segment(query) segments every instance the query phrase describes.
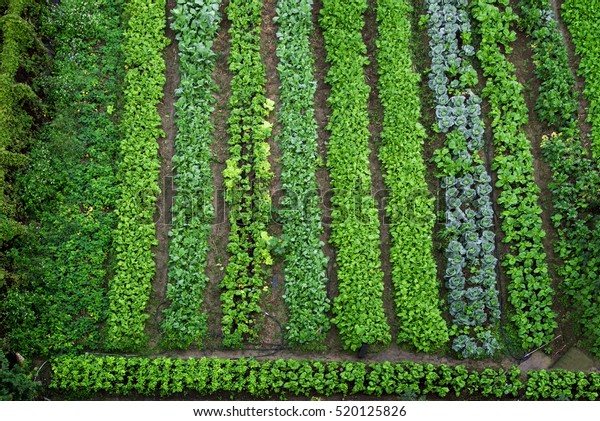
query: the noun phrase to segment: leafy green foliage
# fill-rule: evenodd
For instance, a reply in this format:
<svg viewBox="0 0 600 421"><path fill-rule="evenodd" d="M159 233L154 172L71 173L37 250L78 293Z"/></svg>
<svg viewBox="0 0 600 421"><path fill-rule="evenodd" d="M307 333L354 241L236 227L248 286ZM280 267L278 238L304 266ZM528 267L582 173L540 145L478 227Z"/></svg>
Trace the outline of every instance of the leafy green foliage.
<svg viewBox="0 0 600 421"><path fill-rule="evenodd" d="M41 102L31 84L31 78L41 73L42 53L42 43L38 40L37 25L40 5L34 0L7 0L6 10L0 11L0 288L4 287L12 277L6 269L9 265L7 257L4 252L10 248L13 239L24 233L25 227L18 221L16 196L14 194L14 170L24 165L26 161L25 151L31 142L31 138L34 134L35 123L41 118Z"/></svg>
<svg viewBox="0 0 600 421"><path fill-rule="evenodd" d="M227 8L228 18L231 22L231 45L229 59L229 67L232 73L230 102L231 113L228 120L229 146L230 157L223 172L225 188L225 198L229 208L230 235L227 250L230 256L221 286L223 290L221 295L223 342L227 347L240 347L245 340L254 341L257 335L257 323L262 312L260 305L262 294L268 272L267 267L272 264L270 249L271 239L267 230L270 217L271 203L269 185L272 175L268 159L270 147L266 140L272 135L272 124L266 120L274 106L273 102L265 97L266 71L260 55L260 31L262 4L261 0L232 0Z"/></svg>
<svg viewBox="0 0 600 421"><path fill-rule="evenodd" d="M504 0L477 0L471 3L472 16L479 24L478 30L482 38L477 56L481 62L487 81L483 92L490 105L489 117L491 121L496 156L491 167L498 172L496 187L501 189L497 202L501 209L502 229L505 235L504 242L510 245L510 251L505 255L502 263L509 280L509 302L512 308L510 319L515 328L523 350L532 350L550 341L557 326L556 315L551 308L554 294L548 272L543 241L545 236L540 217L542 211L538 203L539 189L535 183L533 171L533 158L528 140L522 130L522 126L527 122L527 110L522 92L523 88L516 79L514 65L504 57L512 51L510 45L517 37L511 26L518 18ZM497 5L505 7L501 10Z"/></svg>
<svg viewBox="0 0 600 421"><path fill-rule="evenodd" d="M20 401L33 400L36 398L40 388L40 384L32 382L32 374L27 372L27 368L20 365L16 365L11 368L4 352L0 351L0 401Z"/></svg>
<svg viewBox="0 0 600 421"><path fill-rule="evenodd" d="M27 349L28 353L44 355L100 347L102 340L100 329L107 317L106 282L112 271L111 249L116 216L113 212L118 194L118 186L114 166L117 156L119 140L117 121L118 114L110 111L116 109L123 76L123 65L120 50L122 35L120 15L122 10L120 1L108 0L93 2L86 0L70 0L52 8L42 29L45 36L55 40L52 73L44 79L45 96L51 121L44 126L30 152L26 172L18 177L18 191L31 222L30 227L13 252L15 282L0 303L5 325L10 327L7 337L13 349Z"/></svg>
<svg viewBox="0 0 600 421"><path fill-rule="evenodd" d="M106 345L108 349L129 350L138 349L145 344L144 322L148 316L145 311L155 270L152 247L157 245L153 215L155 211L156 196L159 192L158 182L159 166L157 138L165 135L160 128L161 121L156 107L163 97L165 63L161 52L168 43L164 35L165 21L165 0L131 0L125 3L125 14L128 18L123 45L123 50L126 67L123 116L120 127L122 134L118 179L120 186L120 196L117 202L118 225L114 235L114 248L116 252L116 274L109 284L108 292L110 307L107 323L107 334Z"/></svg>
<svg viewBox="0 0 600 421"><path fill-rule="evenodd" d="M364 24L363 15L367 7L366 1L342 2L325 0L321 9L320 24L324 35L327 60L331 66L326 78L331 87L331 92L327 101L331 109L331 114L327 128L331 133L328 146L327 165L330 171L333 192L332 205L331 242L337 250L336 259L338 270L339 295L334 299L333 311L335 316L333 322L338 326L345 349L356 350L364 343L390 343L391 337L383 309L383 275L381 268L379 243L380 239L378 213L372 194L372 184L369 166L369 140L367 104L370 89L365 81L364 68L368 61L361 31Z"/></svg>
<svg viewBox="0 0 600 421"><path fill-rule="evenodd" d="M325 287L327 282L326 272L327 260L323 251L320 202L316 178L318 159L317 131L315 119L314 102L316 83L314 76L314 60L311 53L309 36L313 33L311 0L280 0L277 7L278 39L277 51L280 86L279 95L281 103L279 114L281 132L278 140L282 156L281 163L281 181L284 194L281 213L283 226L283 238L287 246L285 252L285 299L289 314L289 319L286 327L288 341L295 344L319 343L324 340L330 325L328 314L330 306Z"/></svg>
<svg viewBox="0 0 600 421"><path fill-rule="evenodd" d="M149 396L168 396L178 393L195 392L203 396L227 393L247 393L256 398L265 398L293 396L321 396L366 394L371 396L396 395L428 396L442 398L452 394L459 397L489 398L493 399L516 397L524 386L520 379L521 373L516 367L505 370L486 369L481 372L470 371L463 366L432 365L409 362L391 363L332 362L299 360L272 360L258 361L251 359L228 360L216 358L191 359L103 357L86 355L75 357L60 357L52 360L52 375L51 388L75 398L90 398L95 392L126 396L131 393L138 393Z"/></svg>
<svg viewBox="0 0 600 421"><path fill-rule="evenodd" d="M215 55L211 47L220 23L219 0L208 0L204 2L180 0L173 11L174 21L172 26L177 34L181 80L177 93L179 98L176 104L178 134L175 142L176 150L173 162L177 192L172 209L173 216L169 249L169 282L166 295L171 305L164 311L165 317L162 327L164 337L162 342L166 347L185 349L195 342L200 344L207 331L207 316L201 309L208 278L204 272L206 266L208 250L207 240L214 214L212 206L212 174L210 168L212 134L214 130L210 117L213 111L214 99L212 95L213 83L211 77L214 67Z"/></svg>
<svg viewBox="0 0 600 421"><path fill-rule="evenodd" d="M600 60L600 39L596 36L590 36L597 33L597 28L600 17L600 0L566 0L562 5L562 16L571 34L575 48L575 52L580 58L578 73L585 78L586 86L583 93L589 101L588 120L592 125L592 132L591 139L593 156L600 164L600 75L598 71L598 64Z"/></svg>
<svg viewBox="0 0 600 421"><path fill-rule="evenodd" d="M553 222L559 236L554 247L563 264L558 267L558 273L563 279L560 287L571 297L573 309L582 329L584 340L596 354L600 356L600 307L595 298L600 287L598 272L600 261L600 173L597 163L580 140L577 117L578 105L574 78L569 67L566 49L551 7L547 0L521 0L521 6L526 30L531 34L537 77L541 80L540 93L536 108L540 116L554 131L550 136L542 135L542 151L553 172L553 179L549 186L552 193L554 209Z"/></svg>
<svg viewBox="0 0 600 421"><path fill-rule="evenodd" d="M384 169L384 180L389 193L387 205L392 242L390 252L397 314L399 322L398 343L409 343L419 351L432 352L444 346L448 341L448 329L441 315L439 293L440 286L436 278L437 268L432 252L433 246L432 234L435 217L433 210L433 200L430 196L425 179L426 169L421 155L425 132L419 121L421 116L418 86L419 76L414 72L410 49L411 31L408 15L411 9L404 0L379 0L378 5L379 37L377 41L379 74L379 94L384 110L382 145L379 155Z"/></svg>
<svg viewBox="0 0 600 421"><path fill-rule="evenodd" d="M501 315L497 287L495 247L495 235L492 230L494 219L494 212L491 200L491 178L479 155L484 145L484 123L481 117L481 98L474 92L477 82L477 74L471 63L475 51L470 42L472 29L466 2L461 0L429 0L427 4L430 45L431 66L428 85L434 94L436 123L433 127L435 131L446 133L444 147L436 151L434 156L442 181L441 185L445 192L445 229L442 234L447 241L445 253L447 260L445 273L448 307L454 325L452 349L463 358L491 357L501 348L497 338L496 327Z"/></svg>
<svg viewBox="0 0 600 421"><path fill-rule="evenodd" d="M564 129L576 130L578 106L578 95L575 86L575 81L568 62L568 57L564 41L559 31L554 13L548 0L520 0L521 19L519 23L532 37L531 47L533 51L533 60L536 75L541 83L536 106L536 110L541 120L553 127Z"/></svg>
<svg viewBox="0 0 600 421"><path fill-rule="evenodd" d="M525 397L530 400L597 400L600 394L600 375L596 373L573 372L564 370L554 370L550 371L542 370L537 371L529 371L526 384Z"/></svg>

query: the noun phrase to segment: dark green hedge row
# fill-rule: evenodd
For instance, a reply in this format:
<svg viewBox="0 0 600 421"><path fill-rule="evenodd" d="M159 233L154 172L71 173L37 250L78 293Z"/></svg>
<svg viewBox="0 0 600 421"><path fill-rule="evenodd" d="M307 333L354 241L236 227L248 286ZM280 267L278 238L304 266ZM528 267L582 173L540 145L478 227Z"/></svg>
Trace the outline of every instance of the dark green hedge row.
<svg viewBox="0 0 600 421"><path fill-rule="evenodd" d="M49 122L41 129L38 138L31 146L26 172L17 178L17 192L29 217L30 229L20 238L12 252L12 270L15 275L15 281L0 302L1 324L9 328L6 338L11 348L42 355L101 347L100 327L107 318L106 281L112 272L111 247L116 220L114 209L119 190L115 172L119 141L118 125L119 113L118 98L123 80L121 0L104 0L93 2L85 0L71 0L49 10L40 30L46 38L54 40L51 67L52 74L44 78L43 85Z"/></svg>
<svg viewBox="0 0 600 421"><path fill-rule="evenodd" d="M5 251L14 238L24 233L24 227L17 219L17 207L14 192L14 175L15 169L23 166L26 161L25 150L30 144L35 122L41 118L41 103L36 91L31 87L29 78L39 73L43 49L37 33L37 28L40 6L37 0L11 0L6 2L6 8L0 12L0 288L9 283Z"/></svg>

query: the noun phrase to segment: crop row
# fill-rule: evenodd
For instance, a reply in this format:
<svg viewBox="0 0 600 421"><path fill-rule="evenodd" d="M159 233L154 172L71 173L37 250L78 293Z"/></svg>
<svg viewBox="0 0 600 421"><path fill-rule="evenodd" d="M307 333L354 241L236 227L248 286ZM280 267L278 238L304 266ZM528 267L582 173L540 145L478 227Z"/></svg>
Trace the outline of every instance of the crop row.
<svg viewBox="0 0 600 421"><path fill-rule="evenodd" d="M600 18L600 0L565 0L562 6L562 16L568 28L575 46L575 52L580 58L578 73L585 78L586 86L583 93L589 101L588 120L592 125L591 143L593 156L600 164L600 73L597 68L600 60L600 39L590 34L597 34L597 29Z"/></svg>
<svg viewBox="0 0 600 421"><path fill-rule="evenodd" d="M331 112L327 129L331 132L328 146L327 163L330 173L333 192L332 203L331 243L336 249L336 257L339 294L334 300L333 310L334 316L333 322L337 325L345 349L356 350L364 344L389 343L391 338L383 307L383 276L380 259L380 235L378 213L372 194L372 182L369 164L369 121L367 109L369 87L365 81L364 68L368 63L361 31L364 24L363 15L367 6L366 0L347 2L324 0L319 23L323 31L327 55L326 60L331 65L325 80L332 87L328 102Z"/></svg>
<svg viewBox="0 0 600 421"><path fill-rule="evenodd" d="M260 303L263 289L267 288L265 280L268 274L266 267L272 263L270 248L272 240L267 231L270 216L271 200L268 186L272 176L268 159L270 147L266 140L272 135L272 124L266 120L275 104L265 97L266 73L260 54L260 31L262 4L261 0L232 0L227 9L228 18L231 22L231 45L229 59L229 68L232 73L230 102L231 113L228 120L229 146L230 157L223 172L226 202L229 207L230 234L227 250L230 256L221 288L223 343L229 347L239 347L244 340L253 341L257 335L258 318L262 313Z"/></svg>
<svg viewBox="0 0 600 421"><path fill-rule="evenodd" d="M504 56L512 51L510 44L516 39L516 34L511 28L511 24L518 19L510 7L503 7L503 11L497 6L507 6L507 0L478 0L471 3L472 16L478 23L478 30L481 36L481 44L477 56L481 63L484 75L487 79L483 93L490 105L489 116L493 133L495 156L492 167L497 173L496 187L500 188L498 203L501 209L502 230L505 236L503 241L511 248L502 261L508 279L509 301L512 307L510 319L516 329L516 334L523 350L532 350L552 340L554 330L557 326L552 308L553 291L546 261L543 240L545 236L540 215L542 211L538 203L540 189L535 185L533 159L529 142L522 129L528 118L528 112L522 91L523 87L516 79L514 65Z"/></svg>
<svg viewBox="0 0 600 421"><path fill-rule="evenodd" d="M159 161L157 139L164 135L157 107L163 96L165 64L162 52L168 41L164 36L165 22L165 0L130 0L125 3L124 12L128 17L123 44L125 68L124 110L120 127L122 136L118 169L118 180L120 187L120 196L117 202L118 225L114 235L114 249L116 253L116 274L109 284L109 296L110 308L107 323L107 348L116 350L137 349L145 344L144 323L148 316L145 312L155 271L152 247L157 245L153 217L158 192Z"/></svg>
<svg viewBox="0 0 600 421"><path fill-rule="evenodd" d="M327 262L320 237L322 233L320 204L316 176L318 161L317 129L315 120L314 99L316 84L314 76L314 61L310 47L310 36L314 30L312 22L312 0L280 0L277 7L278 39L277 51L280 86L279 95L281 103L279 114L281 129L279 140L281 155L281 181L285 196L281 202L282 208L283 237L286 245L285 270L285 300L290 316L286 327L288 341L299 344L322 342L329 329L330 324L328 314L330 305L326 290L327 277L326 272Z"/></svg>
<svg viewBox="0 0 600 421"><path fill-rule="evenodd" d="M203 396L219 396L224 393L249 395L255 399L342 395L366 395L378 397L388 395L408 399L423 397L471 399L513 399L542 400L597 400L600 395L600 374L557 370L529 371L524 382L521 371L514 367L505 370L487 368L480 372L457 366L422 364L410 362L390 363L333 362L298 360L269 360L260 362L253 359L230 360L214 358L191 359L102 357L87 356L61 357L51 360L52 374L50 388L77 398L88 398L107 393L113 396L141 395L166 397L177 394L197 393Z"/></svg>
<svg viewBox="0 0 600 421"><path fill-rule="evenodd" d="M521 0L524 26L531 37L537 76L541 83L536 108L540 117L555 132L543 136L542 151L552 171L552 180L549 186L552 193L554 209L552 220L557 230L556 253L564 263L558 267L558 274L562 277L561 288L570 296L586 342L596 354L600 354L600 308L595 298L600 287L598 272L600 265L600 222L597 211L600 194L600 173L597 163L583 144L579 133L577 116L578 104L574 78L569 65L565 44L557 26L556 19L548 0Z"/></svg>
<svg viewBox="0 0 600 421"><path fill-rule="evenodd" d="M445 252L447 260L445 275L449 310L456 328L452 348L463 358L492 356L499 350L496 328L501 316L496 279L495 235L492 230L494 213L490 196L492 191L491 178L480 157L484 144L484 125L481 115L481 98L473 91L478 81L477 74L470 61L475 52L471 42L472 35L466 0L429 0L427 4L428 10L428 32L430 39L431 70L429 74L429 86L435 97L436 130L445 134L445 146L435 152L435 159L442 178L442 187L445 191L446 220L444 233L447 243Z"/></svg>
<svg viewBox="0 0 600 421"><path fill-rule="evenodd" d="M463 366L432 365L409 362L391 363L332 362L282 359L261 361L250 359L239 359L233 360L213 358L192 359L103 357L86 355L73 357L59 357L51 360L52 372L51 388L78 398L92 397L97 393L126 396L133 394L164 397L176 394L193 392L205 396L228 394L241 394L255 398L285 398L291 396L369 395L377 397L385 395L414 399L423 396L442 398L485 398L489 399L514 398L524 391L526 385L520 380L521 371L514 367L506 370L489 368L479 372L469 370ZM572 373L579 383L565 382L574 388L573 397L577 399L596 399L600 390L600 375L593 373ZM557 378L568 377L559 372ZM536 375L535 380L539 382L541 377Z"/></svg>
<svg viewBox="0 0 600 421"><path fill-rule="evenodd" d="M384 179L388 192L387 212L390 222L391 241L390 256L399 329L397 342L410 344L420 351L432 352L444 346L448 341L448 329L441 313L440 286L436 278L437 269L433 254L433 242L432 235L435 218L433 210L433 199L429 193L425 179L426 168L421 155L426 132L419 122L421 113L418 85L420 78L414 71L411 56L411 28L408 18L411 8L405 0L379 0L377 9L378 17L378 40L379 96L383 106L383 130L381 134L382 145L379 154L384 172Z"/></svg>
<svg viewBox="0 0 600 421"><path fill-rule="evenodd" d="M122 39L121 4L113 0L94 2L72 0L53 7L48 12L45 25L40 29L44 37L55 40L53 60L48 63L53 73L45 78L44 93L49 120L39 132L39 140L33 142L28 157L27 171L20 175L17 183L24 210L30 218L31 226L14 255L14 271L20 280L19 287L12 288L1 301L1 313L6 314L5 324L11 328L8 337L12 347L41 355L102 347L100 328L107 317L106 282L112 268L110 253L116 216L113 211L119 191L114 169L119 143L116 106L122 83L123 73L120 49Z"/></svg>
<svg viewBox="0 0 600 421"><path fill-rule="evenodd" d="M213 84L211 76L216 56L211 47L221 19L218 11L220 0L208 0L201 2L186 0L180 0L172 11L174 18L172 27L177 33L181 81L176 92L179 98L176 103L178 132L175 142L176 153L173 158L174 180L177 193L173 202L169 249L169 282L166 294L171 303L164 313L165 317L162 328L164 346L185 349L195 342L200 344L207 331L207 315L203 309L204 291L209 279L205 273L208 250L208 238L214 214L212 206L213 182L210 165L211 159L210 147L214 128L210 118L214 109Z"/></svg>

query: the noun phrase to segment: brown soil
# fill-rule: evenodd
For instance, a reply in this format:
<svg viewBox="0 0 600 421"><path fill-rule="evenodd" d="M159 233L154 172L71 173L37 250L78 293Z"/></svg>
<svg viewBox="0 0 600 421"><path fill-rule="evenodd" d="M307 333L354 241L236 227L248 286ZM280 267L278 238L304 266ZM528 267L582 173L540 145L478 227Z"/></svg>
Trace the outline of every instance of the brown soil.
<svg viewBox="0 0 600 421"><path fill-rule="evenodd" d="M367 47L367 55L369 59L369 64L365 70L365 79L370 89L368 108L370 122L369 129L371 136L370 170L372 177L372 188L379 212L380 234L381 267L383 272L384 291L394 291L391 274L392 270L390 259L390 228L386 221L385 207L387 194L382 172L381 163L378 157L381 144L381 133L383 129L383 108L379 99L378 86L379 77L376 53L377 21L376 0L369 0L365 16L365 25L363 29L363 39ZM394 293L383 293L383 300L384 308L388 324L391 328L392 338L392 343L395 343L398 324L395 313Z"/></svg>
<svg viewBox="0 0 600 421"><path fill-rule="evenodd" d="M277 39L276 35L277 29L273 19L276 15L277 0L264 0L263 5L261 29L261 54L266 70L266 97L276 103L275 110L269 117L269 122L273 124L273 134L268 140L270 151L269 162L274 175L270 187L273 208L272 217L276 218L276 213L279 208L279 201L282 197L281 178L281 154L278 144L275 140L280 130L277 113L279 106L279 87L280 83L277 70L278 60L276 55ZM281 343L283 333L275 321L276 320L283 326L287 321L287 312L283 301L284 287L283 260L277 259L271 269L273 278L267 280L268 291L263 297L264 304L263 310L272 316L263 319L262 331L258 334L262 343ZM282 225L272 221L269 228L269 234L274 237L280 237L282 233Z"/></svg>
<svg viewBox="0 0 600 421"><path fill-rule="evenodd" d="M317 128L319 153L323 160L323 165L317 172L316 177L321 198L322 223L324 228L324 232L321 238L324 244L324 252L328 259L327 278L328 278L327 291L328 297L332 303L334 298L338 295L337 268L335 263L336 257L335 250L330 242L331 232L331 215L332 205L331 201L332 193L330 174L327 170L327 150L330 134L326 127L329 121L330 109L327 103L331 88L324 82L330 66L325 60L326 56L323 34L318 21L320 11L323 7L322 0L315 0L313 7L313 20L314 32L311 38L311 46L315 60L315 78L317 82L317 87L315 95L315 115ZM338 328L332 325L327 338L325 345L333 350L341 348Z"/></svg>
<svg viewBox="0 0 600 421"><path fill-rule="evenodd" d="M378 353L370 353L363 359L358 358L356 353L329 350L317 352L307 352L284 349L279 350L274 347L270 349L220 350L214 350L210 352L206 352L195 350L166 352L160 355L164 356L182 358L199 358L207 356L226 359L249 358L254 358L258 360L285 359L333 361L349 361L370 363L388 361L393 362L408 361L438 365L443 364L455 366L462 365L470 369L481 370L487 368L508 368L515 364L514 360L506 358L491 360L461 360L439 355L432 355L407 351L403 350L393 344L389 349Z"/></svg>
<svg viewBox="0 0 600 421"><path fill-rule="evenodd" d="M217 87L215 94L216 103L212 118L212 122L215 128L215 133L211 147L213 158L211 165L213 179L215 219L208 239L209 249L207 267L206 271L209 281L205 291L204 306L208 316L208 336L204 344L207 348L211 348L220 346L222 336L221 325L221 316L222 318L219 283L223 280L228 259L227 248L229 234L228 207L224 199L224 181L222 173L225 167L228 156L228 145L227 120L230 114L228 107L230 85L232 76L227 63L229 55L230 36L228 32L231 24L226 18L225 9L230 1L224 0L221 4L219 12L222 17L221 26L217 34L213 47L217 57L213 74L213 79Z"/></svg>
<svg viewBox="0 0 600 421"><path fill-rule="evenodd" d="M152 291L147 310L150 315L146 328L148 334L150 338L150 347L157 346L160 334L159 328L162 317L161 311L167 307L166 292L168 280L168 233L171 227L171 210L174 192L172 159L175 152L175 141L177 130L175 119L175 90L179 85L180 79L178 61L178 44L175 38L175 33L167 23L165 35L170 40L170 44L165 48L163 55L167 65L166 76L166 82L163 89L163 100L158 107L158 111L161 117L162 127L166 137L158 139L161 162L159 183L160 193L157 199L157 211L155 215L156 235L158 242L158 247L154 248L156 267L156 272L152 287ZM166 6L166 15L171 16L171 9L175 7L176 0L168 0Z"/></svg>

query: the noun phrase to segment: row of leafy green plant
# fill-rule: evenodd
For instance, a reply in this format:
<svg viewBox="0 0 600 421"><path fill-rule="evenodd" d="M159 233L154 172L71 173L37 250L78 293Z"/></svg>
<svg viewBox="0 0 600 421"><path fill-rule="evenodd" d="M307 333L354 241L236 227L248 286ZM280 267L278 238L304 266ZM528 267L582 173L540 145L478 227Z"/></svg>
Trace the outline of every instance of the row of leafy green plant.
<svg viewBox="0 0 600 421"><path fill-rule="evenodd" d="M232 0L227 8L227 15L232 24L229 30L231 38L229 68L232 73L230 106L231 112L228 120L229 154L224 171L225 198L229 209L230 234L227 250L230 255L221 288L223 344L229 347L240 347L244 341L252 341L256 339L261 314L261 300L263 289L268 288L265 281L269 273L268 266L272 264L271 248L272 240L268 232L271 203L269 185L272 175L268 158L271 149L266 140L272 135L272 124L267 119L274 106L274 102L266 98L266 71L260 55L260 33L262 0Z"/></svg>
<svg viewBox="0 0 600 421"><path fill-rule="evenodd" d="M565 0L562 6L562 16L568 28L575 46L575 52L580 58L578 73L585 78L585 88L583 93L589 101L588 120L592 125L591 141L593 157L600 163L600 74L598 70L598 63L600 59L600 39L596 36L590 36L597 33L597 27L600 20L600 0Z"/></svg>
<svg viewBox="0 0 600 421"><path fill-rule="evenodd" d="M495 235L493 231L494 212L491 200L491 178L480 156L484 143L484 125L481 115L481 99L473 90L478 82L477 73L473 67L471 58L475 53L472 43L472 32L466 0L430 0L426 3L428 13L427 17L430 46L431 65L428 84L434 95L436 124L434 130L445 134L445 146L435 152L435 160L442 180L441 185L445 192L446 221L443 235L447 243L445 253L447 260L445 275L449 310L454 325L452 349L464 358L491 357L500 349L497 337L497 327L501 314L497 286L495 247Z"/></svg>
<svg viewBox="0 0 600 421"><path fill-rule="evenodd" d="M521 371L514 367L505 370L488 368L480 372L468 369L463 366L436 365L410 362L391 363L333 362L282 359L259 361L252 359L224 359L214 358L186 359L103 356L82 355L58 357L51 361L52 372L50 388L61 394L74 399L93 398L95 394L102 393L118 396L129 396L134 394L146 396L170 396L176 394L196 393L205 396L221 395L228 392L233 400L245 395L254 398L284 398L291 396L368 395L378 397L390 394L412 400L421 397L476 399L516 398L525 386L520 379ZM588 393L579 397L589 399L598 396L598 374L586 374L589 379Z"/></svg>
<svg viewBox="0 0 600 421"><path fill-rule="evenodd" d="M23 167L26 162L25 151L30 144L36 120L40 119L42 112L40 100L36 89L32 89L31 79L40 73L44 48L39 40L36 26L39 22L40 2L33 0L12 0L5 3L5 10L0 10L0 177L0 289L4 288L12 280L8 271L10 256L5 254L12 244L12 240L23 234L25 229L17 214L17 200L14 194L15 169Z"/></svg>
<svg viewBox="0 0 600 421"><path fill-rule="evenodd" d="M280 105L278 117L281 127L278 140L281 153L281 184L285 195L281 202L282 208L280 212L283 226L282 238L285 243L285 299L289 316L286 328L287 339L292 343L301 344L317 344L323 341L330 327L328 312L330 305L326 290L327 278L327 260L323 250L320 202L316 177L319 160L314 97L316 89L316 81L314 75L314 61L310 47L310 37L314 30L312 20L312 0L279 0L277 8L278 38L277 51L280 86L279 91Z"/></svg>
<svg viewBox="0 0 600 421"><path fill-rule="evenodd" d="M521 0L522 25L532 38L530 45L532 49L536 75L541 82L536 107L537 113L553 132L543 136L542 151L552 171L552 180L549 185L552 195L554 210L552 220L558 234L554 249L563 263L556 269L561 279L561 289L569 295L576 319L578 319L584 341L596 355L600 355L600 306L596 299L600 286L599 270L600 264L600 172L597 163L581 139L578 121L578 100L574 77L570 69L565 43L559 31L555 17L548 0Z"/></svg>
<svg viewBox="0 0 600 421"><path fill-rule="evenodd" d="M174 19L172 26L178 39L180 83L176 92L179 97L176 103L178 132L175 142L176 153L173 158L174 180L176 192L172 208L172 221L169 246L169 282L166 294L171 303L164 313L165 317L162 324L163 344L170 348L186 349L194 342L201 344L207 332L207 315L203 309L204 291L209 279L205 273L208 251L208 239L214 214L212 203L213 197L210 147L214 130L211 120L214 104L212 74L216 56L211 47L221 20L219 12L220 0L208 0L200 2L187 0L180 0L172 11Z"/></svg>
<svg viewBox="0 0 600 421"><path fill-rule="evenodd" d="M120 138L118 129L119 99L123 78L121 0L106 0L91 2L84 0L69 0L48 9L40 31L46 39L52 39L53 58L41 85L47 106L48 120L30 149L26 171L19 175L16 187L29 221L29 228L19 241L12 254L15 282L0 303L0 312L5 316L2 323L11 330L6 334L10 348L38 356L84 349L99 349L103 343L101 328L107 317L107 280L113 271L112 250L113 233L117 220L114 210L119 191L115 170Z"/></svg>
<svg viewBox="0 0 600 421"><path fill-rule="evenodd" d="M330 172L333 194L332 201L331 244L335 247L339 293L335 298L333 308L334 317L333 322L338 328L345 349L356 350L364 344L389 343L391 338L383 307L383 275L380 258L380 231L378 213L372 192L372 182L369 164L369 119L367 108L370 89L365 80L364 67L369 63L361 31L364 25L363 15L367 7L366 0L347 2L324 0L319 21L323 31L327 62L331 65L325 80L332 87L327 101L331 110L327 128L330 132L327 157L327 165Z"/></svg>
<svg viewBox="0 0 600 421"><path fill-rule="evenodd" d="M511 306L509 318L522 349L527 351L532 350L550 341L557 326L556 315L552 309L554 292L551 284L544 246L545 231L542 227L541 215L542 211L538 203L540 188L535 184L533 159L530 143L523 131L523 126L528 120L528 113L523 93L523 86L517 81L514 65L508 61L505 55L512 52L511 44L517 37L511 26L518 19L506 0L477 0L470 3L472 16L477 22L478 32L481 36L481 43L477 55L487 79L483 94L488 101L490 108L488 115L491 123L495 152L492 168L497 174L496 186L500 189L498 200L505 242L509 248L502 261L508 281L508 301Z"/></svg>
<svg viewBox="0 0 600 421"><path fill-rule="evenodd" d="M168 42L164 34L165 24L165 0L127 0L124 6L124 15L128 17L122 46L126 71L122 120L120 125L121 137L119 154L118 177L120 192L117 205L118 224L114 234L114 249L116 253L115 275L109 282L109 309L106 344L108 349L123 350L138 349L146 344L147 338L143 328L148 317L145 311L155 273L155 266L152 249L157 244L153 216L156 209L156 198L159 192L158 180L160 163L158 156L158 138L164 136L157 106L162 99L166 65L162 53Z"/></svg>
<svg viewBox="0 0 600 421"><path fill-rule="evenodd" d="M399 329L397 342L411 345L419 351L432 352L442 348L448 341L448 329L441 313L440 285L436 278L437 269L433 254L433 240L432 236L435 217L433 210L433 199L429 193L425 179L426 169L422 156L425 131L420 123L421 109L418 84L420 77L413 69L411 54L411 26L408 18L412 9L405 0L379 0L377 4L378 27L377 56L379 76L379 97L383 106L383 130L381 134L382 145L379 154L384 172L384 180L388 191L387 206L391 235L390 256Z"/></svg>

